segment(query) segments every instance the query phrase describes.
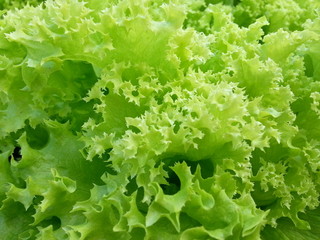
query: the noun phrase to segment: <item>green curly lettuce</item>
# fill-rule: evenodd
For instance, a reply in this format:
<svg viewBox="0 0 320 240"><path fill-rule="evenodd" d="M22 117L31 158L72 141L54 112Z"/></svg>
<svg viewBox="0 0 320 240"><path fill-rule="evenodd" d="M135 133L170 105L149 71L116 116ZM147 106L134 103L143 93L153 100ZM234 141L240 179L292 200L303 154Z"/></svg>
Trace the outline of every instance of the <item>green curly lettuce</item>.
<svg viewBox="0 0 320 240"><path fill-rule="evenodd" d="M43 0L0 0L0 10L6 10L10 9L21 8L27 5L36 6L45 1Z"/></svg>
<svg viewBox="0 0 320 240"><path fill-rule="evenodd" d="M2 239L106 240L110 239L195 240L206 239L225 240L318 239L320 226L319 211L320 175L320 3L316 0L265 1L173 0L168 1L150 0L48 0L42 4L36 3L23 4L12 10L6 4L0 23L0 226Z"/></svg>

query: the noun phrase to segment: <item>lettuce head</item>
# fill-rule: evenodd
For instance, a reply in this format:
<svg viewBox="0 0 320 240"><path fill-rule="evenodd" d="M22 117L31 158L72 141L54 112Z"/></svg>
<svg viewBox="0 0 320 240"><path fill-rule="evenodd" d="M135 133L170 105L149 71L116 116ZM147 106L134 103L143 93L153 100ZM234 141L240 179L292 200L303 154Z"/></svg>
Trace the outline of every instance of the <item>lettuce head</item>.
<svg viewBox="0 0 320 240"><path fill-rule="evenodd" d="M0 231L2 240L111 240L115 239L184 240L262 240L285 239L317 240L320 235L320 6L319 0L104 0L74 0L16 1L2 0L0 23Z"/></svg>

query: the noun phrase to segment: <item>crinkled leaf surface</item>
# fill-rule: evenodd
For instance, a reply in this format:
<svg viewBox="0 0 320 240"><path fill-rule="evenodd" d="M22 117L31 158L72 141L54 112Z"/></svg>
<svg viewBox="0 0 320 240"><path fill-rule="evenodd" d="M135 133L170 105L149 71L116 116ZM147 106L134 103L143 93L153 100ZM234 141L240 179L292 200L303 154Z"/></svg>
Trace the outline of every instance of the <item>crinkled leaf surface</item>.
<svg viewBox="0 0 320 240"><path fill-rule="evenodd" d="M161 0L82 0L12 1L0 1L1 14L0 27L0 223L1 239L72 240L144 239L173 240L225 240L318 239L320 226L319 211L320 175L320 2L316 0L265 1L261 0L221 1Z"/></svg>

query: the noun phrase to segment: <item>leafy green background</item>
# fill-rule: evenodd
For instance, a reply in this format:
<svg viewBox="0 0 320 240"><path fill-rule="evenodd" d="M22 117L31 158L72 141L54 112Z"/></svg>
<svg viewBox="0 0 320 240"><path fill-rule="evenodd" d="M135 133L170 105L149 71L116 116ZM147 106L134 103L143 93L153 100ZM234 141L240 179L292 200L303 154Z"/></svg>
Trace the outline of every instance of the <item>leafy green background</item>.
<svg viewBox="0 0 320 240"><path fill-rule="evenodd" d="M319 239L320 149L320 58L320 2L316 0L221 1L155 0L85 0L48 0L42 4L38 1L1 1L0 45L0 228L2 239L87 239L91 240L120 239L236 239Z"/></svg>

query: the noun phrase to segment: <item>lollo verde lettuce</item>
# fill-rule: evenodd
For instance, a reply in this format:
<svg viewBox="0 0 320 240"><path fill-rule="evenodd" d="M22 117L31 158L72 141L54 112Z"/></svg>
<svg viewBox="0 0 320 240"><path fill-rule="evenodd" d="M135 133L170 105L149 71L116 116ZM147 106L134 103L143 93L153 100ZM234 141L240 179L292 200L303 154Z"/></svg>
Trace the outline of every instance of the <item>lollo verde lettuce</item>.
<svg viewBox="0 0 320 240"><path fill-rule="evenodd" d="M44 239L99 240L118 239L183 240L294 239L317 240L320 235L320 92L320 2L316 0L247 0L235 1L223 0L49 0L45 1L2 1L0 27L0 219L1 239Z"/></svg>

